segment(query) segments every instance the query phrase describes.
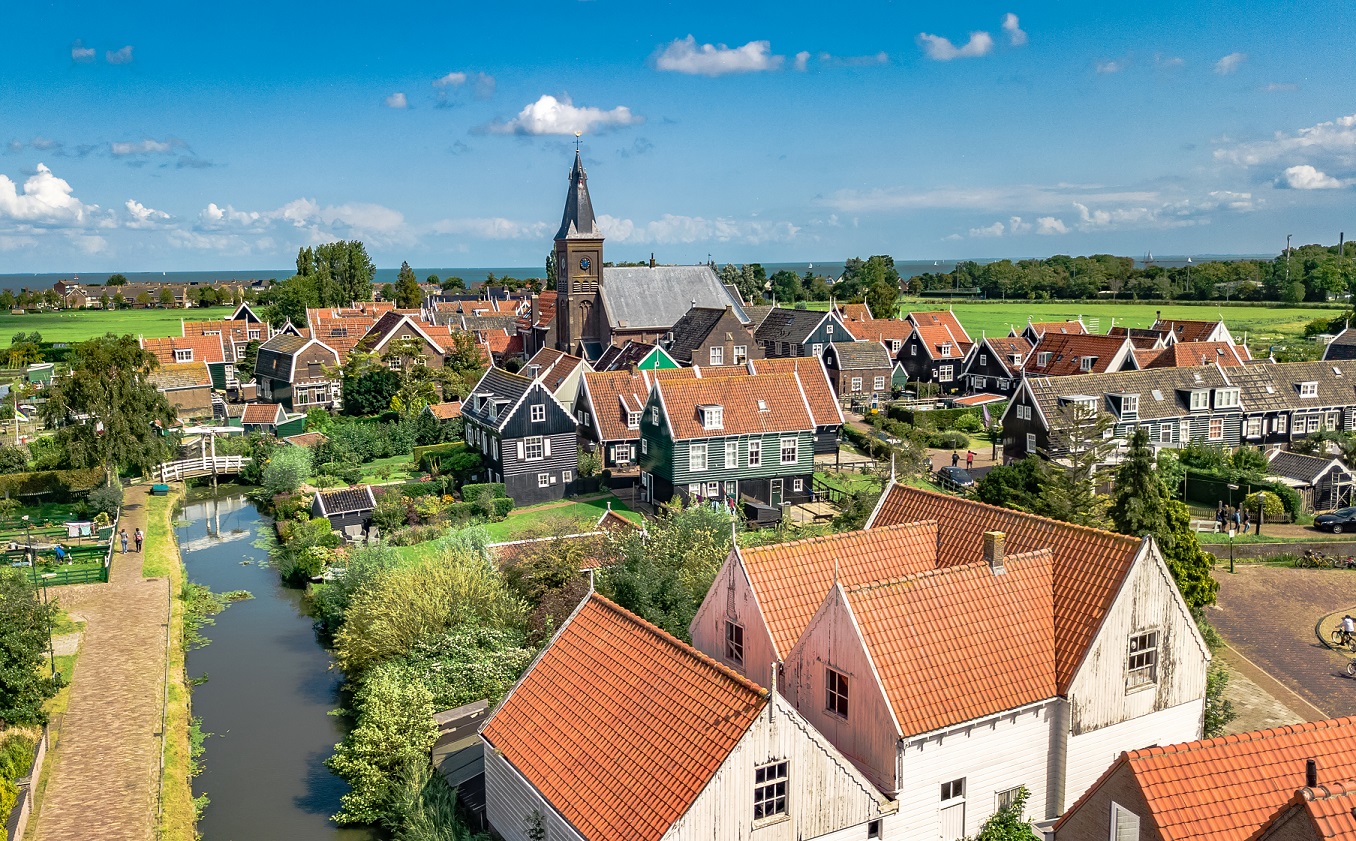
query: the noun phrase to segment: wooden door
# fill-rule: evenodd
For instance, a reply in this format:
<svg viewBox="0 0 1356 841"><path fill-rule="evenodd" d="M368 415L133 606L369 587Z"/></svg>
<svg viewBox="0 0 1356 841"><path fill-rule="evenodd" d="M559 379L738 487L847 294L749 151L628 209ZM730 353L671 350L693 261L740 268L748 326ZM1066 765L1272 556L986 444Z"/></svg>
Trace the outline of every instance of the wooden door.
<svg viewBox="0 0 1356 841"><path fill-rule="evenodd" d="M941 830L939 834L940 841L956 841L965 837L965 805L963 801L940 809L940 824Z"/></svg>
<svg viewBox="0 0 1356 841"><path fill-rule="evenodd" d="M783 484L784 480L781 478L774 478L770 480L770 505L773 507L781 507L783 498Z"/></svg>

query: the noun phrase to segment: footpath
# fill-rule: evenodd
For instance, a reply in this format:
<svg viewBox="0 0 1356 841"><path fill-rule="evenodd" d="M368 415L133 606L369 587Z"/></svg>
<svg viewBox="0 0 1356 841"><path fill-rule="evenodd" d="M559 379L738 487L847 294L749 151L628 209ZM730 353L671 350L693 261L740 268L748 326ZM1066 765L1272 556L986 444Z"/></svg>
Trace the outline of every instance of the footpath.
<svg viewBox="0 0 1356 841"><path fill-rule="evenodd" d="M161 753L160 726L166 664L166 627L169 621L169 583L165 578L143 579L141 553L115 554L109 583L62 587L55 595L60 606L86 621L82 649L74 670L69 706L60 727L60 738L49 761L52 765L32 837L40 841L78 841L90 839L150 841L154 836ZM127 487L121 525L130 536L137 527L146 532L148 485Z"/></svg>

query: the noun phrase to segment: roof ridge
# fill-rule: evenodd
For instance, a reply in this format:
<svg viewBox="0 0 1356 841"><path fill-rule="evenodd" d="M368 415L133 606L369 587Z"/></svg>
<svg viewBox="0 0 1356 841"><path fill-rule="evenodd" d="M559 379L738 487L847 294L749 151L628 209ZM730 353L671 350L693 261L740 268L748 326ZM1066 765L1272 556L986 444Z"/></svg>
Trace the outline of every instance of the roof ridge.
<svg viewBox="0 0 1356 841"><path fill-rule="evenodd" d="M980 570L989 571L989 564L981 558L974 561L936 568L893 578L874 581L844 587L844 592L850 595L888 588L897 585L911 583L956 572L974 572ZM1042 555L1049 555L1053 560L1053 552L1049 547L1026 552L1007 555L1004 559L1004 564L1033 560Z"/></svg>
<svg viewBox="0 0 1356 841"><path fill-rule="evenodd" d="M939 522L935 519L899 523L872 529L860 529L813 536L792 541L745 548L741 548L741 554L746 557L750 554L769 553L781 549L788 549L818 543L839 542L855 537L862 538L875 533L890 534L892 530L899 531L909 530L929 524L939 528Z"/></svg>
<svg viewBox="0 0 1356 841"><path fill-rule="evenodd" d="M1356 717L1345 716L1324 720L1303 722L1207 739L1184 742L1161 746L1156 745L1127 752L1127 756L1130 761L1141 760L1171 755L1188 754L1224 745L1253 742L1346 726L1356 727Z"/></svg>
<svg viewBox="0 0 1356 841"><path fill-rule="evenodd" d="M1141 539L1108 530L1071 523L1029 512L1006 508L971 499L961 499L954 496L905 485L897 480L894 487L927 495L961 502L968 505L981 506L989 510L1032 519L1053 526L1065 527L1081 531L1110 537L1122 540L1128 543L1138 543Z"/></svg>
<svg viewBox="0 0 1356 841"><path fill-rule="evenodd" d="M683 642L671 634L594 591L589 597L620 618L636 625L643 631L648 632L679 652L714 670L720 675L729 679L737 685L764 700L770 697L767 690L725 665L705 654L689 644Z"/></svg>

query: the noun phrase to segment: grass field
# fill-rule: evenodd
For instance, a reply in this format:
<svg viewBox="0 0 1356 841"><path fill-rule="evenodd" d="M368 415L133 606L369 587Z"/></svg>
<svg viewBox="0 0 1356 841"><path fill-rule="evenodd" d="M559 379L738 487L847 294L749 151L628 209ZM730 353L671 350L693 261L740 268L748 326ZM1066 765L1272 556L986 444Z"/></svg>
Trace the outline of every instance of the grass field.
<svg viewBox="0 0 1356 841"><path fill-rule="evenodd" d="M505 520L487 524L486 528L492 542L504 542L532 537L549 536L563 531L588 531L605 512L609 501L613 510L636 522L641 522L641 515L632 511L617 497L608 494L587 500L567 501L563 503L546 503L513 510Z"/></svg>
<svg viewBox="0 0 1356 841"><path fill-rule="evenodd" d="M123 310L108 312L97 310L51 312L16 315L0 313L0 337L7 339L18 332L39 332L45 342L57 342L68 343L82 341L110 332L148 338L181 335L181 321L194 321L226 318L234 312L233 307L211 307L213 308Z"/></svg>
<svg viewBox="0 0 1356 841"><path fill-rule="evenodd" d="M405 455L399 455L373 461L360 465L361 474L361 482L368 483L402 482L411 480L417 474L412 468L411 456ZM388 475L379 475L383 468L388 469Z"/></svg>

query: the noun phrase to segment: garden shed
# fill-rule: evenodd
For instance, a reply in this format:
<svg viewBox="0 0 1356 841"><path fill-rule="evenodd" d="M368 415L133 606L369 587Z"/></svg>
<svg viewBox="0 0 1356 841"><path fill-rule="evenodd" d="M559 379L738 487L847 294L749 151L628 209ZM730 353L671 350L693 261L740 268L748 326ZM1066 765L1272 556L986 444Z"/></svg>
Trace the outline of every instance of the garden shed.
<svg viewBox="0 0 1356 841"><path fill-rule="evenodd" d="M1310 512L1329 510L1347 506L1353 503L1353 486L1356 482L1356 478L1339 459L1326 456L1314 456L1280 450L1271 453L1269 457L1268 478L1293 488L1302 498L1305 510Z"/></svg>
<svg viewBox="0 0 1356 841"><path fill-rule="evenodd" d="M376 503L371 486L364 485L331 490L321 490L316 493L311 509L312 516L318 518L323 517L329 520L331 527L342 532L346 527L355 526L365 529L369 526Z"/></svg>

